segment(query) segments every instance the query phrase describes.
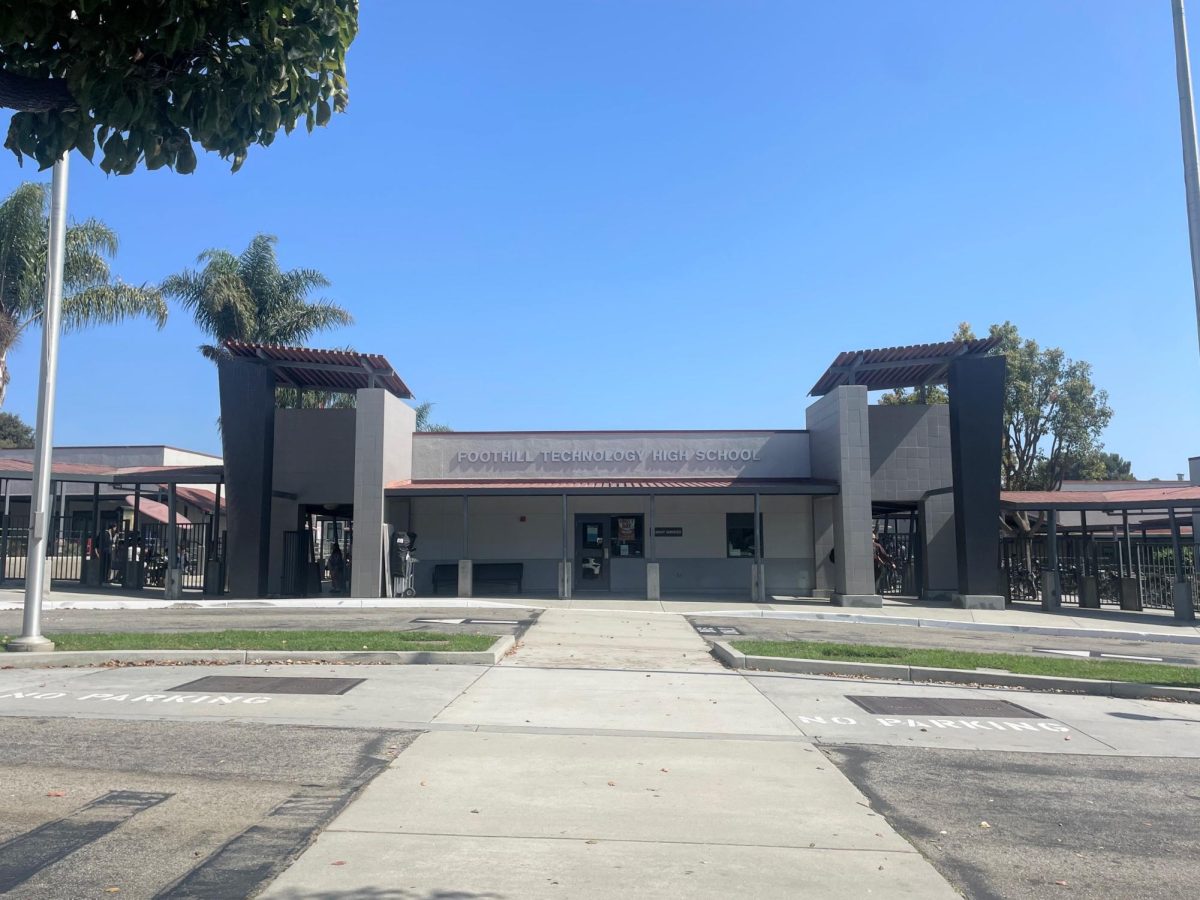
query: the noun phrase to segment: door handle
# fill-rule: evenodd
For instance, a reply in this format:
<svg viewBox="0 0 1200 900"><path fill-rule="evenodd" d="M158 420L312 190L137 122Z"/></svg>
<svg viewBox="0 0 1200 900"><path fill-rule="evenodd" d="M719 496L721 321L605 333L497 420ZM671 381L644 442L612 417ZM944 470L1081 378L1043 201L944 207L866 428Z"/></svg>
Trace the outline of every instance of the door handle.
<svg viewBox="0 0 1200 900"><path fill-rule="evenodd" d="M610 558L610 547L606 544L603 549L603 556L606 561Z"/></svg>

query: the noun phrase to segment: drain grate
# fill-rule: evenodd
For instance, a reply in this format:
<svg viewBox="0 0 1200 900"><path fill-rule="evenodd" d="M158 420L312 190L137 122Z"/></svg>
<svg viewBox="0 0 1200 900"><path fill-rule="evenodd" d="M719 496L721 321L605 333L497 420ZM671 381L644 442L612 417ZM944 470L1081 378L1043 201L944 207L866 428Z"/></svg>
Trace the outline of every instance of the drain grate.
<svg viewBox="0 0 1200 900"><path fill-rule="evenodd" d="M693 626L697 633L705 635L740 636L744 632L733 626L697 624Z"/></svg>
<svg viewBox="0 0 1200 900"><path fill-rule="evenodd" d="M362 683L365 679L318 677L225 676L207 676L167 690L185 692L279 694L325 695L342 695Z"/></svg>
<svg viewBox="0 0 1200 900"><path fill-rule="evenodd" d="M1042 715L1005 700L961 698L937 698L882 696L846 696L850 700L868 713L885 716L922 716L974 718L1047 718Z"/></svg>

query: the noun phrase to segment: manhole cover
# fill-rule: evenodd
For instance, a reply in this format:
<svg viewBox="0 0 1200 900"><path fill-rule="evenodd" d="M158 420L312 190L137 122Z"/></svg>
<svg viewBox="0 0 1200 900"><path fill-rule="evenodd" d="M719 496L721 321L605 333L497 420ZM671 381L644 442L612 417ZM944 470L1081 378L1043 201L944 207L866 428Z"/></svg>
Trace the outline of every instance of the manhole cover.
<svg viewBox="0 0 1200 900"><path fill-rule="evenodd" d="M847 696L848 699L868 713L885 716L922 716L974 718L1047 718L1042 715L1007 701L990 699L904 697L886 696Z"/></svg>
<svg viewBox="0 0 1200 900"><path fill-rule="evenodd" d="M731 626L703 625L695 625L694 628L699 634L708 635L737 636L744 634L738 628Z"/></svg>
<svg viewBox="0 0 1200 900"><path fill-rule="evenodd" d="M171 691L217 693L294 694L317 695L342 695L361 683L366 679L318 677L224 676L207 676L167 690Z"/></svg>

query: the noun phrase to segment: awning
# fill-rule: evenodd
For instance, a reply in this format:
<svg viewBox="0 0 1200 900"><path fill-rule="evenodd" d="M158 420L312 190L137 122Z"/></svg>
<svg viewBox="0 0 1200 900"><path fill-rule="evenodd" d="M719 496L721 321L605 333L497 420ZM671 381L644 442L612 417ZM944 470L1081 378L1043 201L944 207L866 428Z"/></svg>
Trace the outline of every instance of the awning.
<svg viewBox="0 0 1200 900"><path fill-rule="evenodd" d="M917 387L946 382L949 364L957 358L985 355L998 345L1000 339L991 337L967 341L955 341L841 352L808 393L814 396L822 396L843 385L864 385L870 391Z"/></svg>
<svg viewBox="0 0 1200 900"><path fill-rule="evenodd" d="M223 347L231 356L256 362L269 368L275 375L277 385L299 389L352 393L364 388L382 388L403 399L410 399L413 395L385 357L375 354L365 354L347 350L332 350L292 347L236 341L225 341Z"/></svg>
<svg viewBox="0 0 1200 900"><path fill-rule="evenodd" d="M126 504L132 507L136 506L142 517L165 524L169 524L169 510L168 506L157 501L143 497L136 497L128 494L125 498ZM182 519L177 514L177 523Z"/></svg>
<svg viewBox="0 0 1200 900"><path fill-rule="evenodd" d="M1200 508L1200 485L1186 485L1158 488L1099 491L1006 491L1001 493L1001 507L1007 509L1042 510L1109 510L1113 511L1154 510Z"/></svg>

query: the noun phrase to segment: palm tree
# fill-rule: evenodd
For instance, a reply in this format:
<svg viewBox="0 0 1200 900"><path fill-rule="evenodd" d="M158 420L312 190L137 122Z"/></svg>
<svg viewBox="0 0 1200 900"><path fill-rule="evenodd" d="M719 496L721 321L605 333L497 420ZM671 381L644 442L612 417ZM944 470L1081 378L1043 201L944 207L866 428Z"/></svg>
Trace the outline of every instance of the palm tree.
<svg viewBox="0 0 1200 900"><path fill-rule="evenodd" d="M199 328L217 342L200 346L201 353L214 360L225 354L220 344L229 340L293 346L302 345L315 333L353 322L350 313L332 301L307 299L312 290L328 287L331 282L317 270L298 268L282 272L275 252L276 236L258 234L238 257L225 250L209 249L200 254L197 261L205 265L198 271L188 270L165 279L160 289L191 312ZM347 402L322 392L298 392L281 388L279 400L281 406L318 406L343 405Z"/></svg>
<svg viewBox="0 0 1200 900"><path fill-rule="evenodd" d="M48 185L39 183L22 183L0 206L0 403L2 407L10 378L7 361L8 355L30 327L40 323L44 313L46 264L48 249ZM116 233L100 220L90 219L70 225L66 230L62 316L63 330L80 329L96 323L110 324L141 315L152 320L160 330L166 323L168 309L158 289L128 284L113 276L108 265L119 247Z"/></svg>
<svg viewBox="0 0 1200 900"><path fill-rule="evenodd" d="M419 432L449 432L454 430L449 426L431 422L432 408L434 404L430 401L425 401L414 407L416 418L415 430Z"/></svg>

